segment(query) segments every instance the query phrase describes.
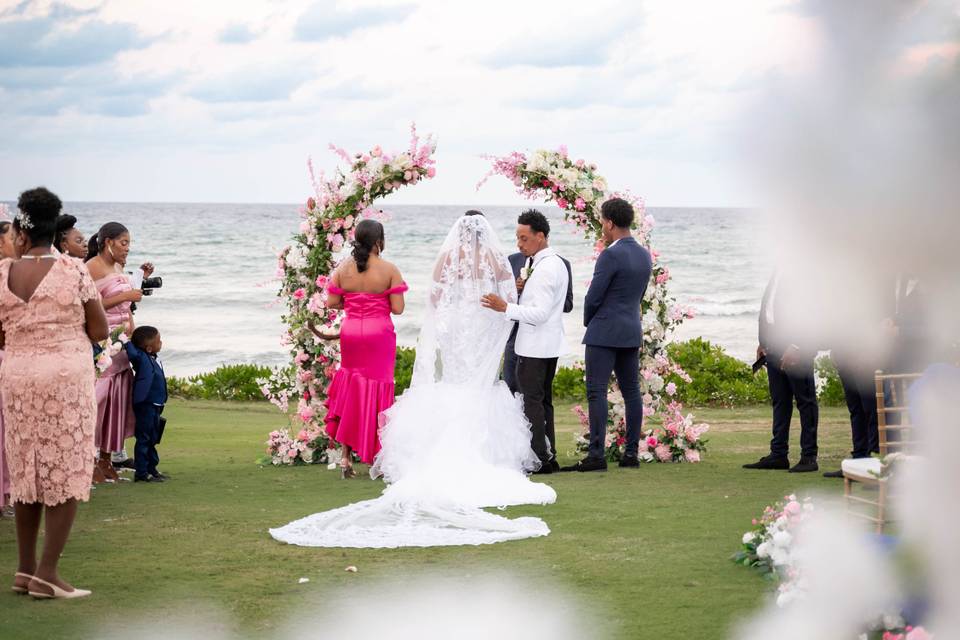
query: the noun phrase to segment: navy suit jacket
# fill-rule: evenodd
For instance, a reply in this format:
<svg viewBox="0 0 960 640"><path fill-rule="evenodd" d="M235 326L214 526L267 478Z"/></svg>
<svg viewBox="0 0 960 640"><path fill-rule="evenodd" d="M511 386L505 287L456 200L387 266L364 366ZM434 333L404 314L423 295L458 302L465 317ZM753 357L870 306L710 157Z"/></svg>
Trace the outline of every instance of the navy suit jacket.
<svg viewBox="0 0 960 640"><path fill-rule="evenodd" d="M164 372L161 366L157 361L156 356L147 353L135 346L132 341L128 341L124 346L127 354L135 372L135 377L133 395L133 404L148 402L152 404L163 405L167 402L167 385Z"/></svg>
<svg viewBox="0 0 960 640"><path fill-rule="evenodd" d="M640 305L650 280L652 269L652 262L649 252L632 237L621 239L601 253L596 263L594 275L585 299L584 312L584 324L586 331L583 340L584 345L618 348L632 348L642 346L643 338L640 310Z"/></svg>
<svg viewBox="0 0 960 640"><path fill-rule="evenodd" d="M563 261L568 273L568 287L563 309L563 313L569 313L573 308L572 268L570 262L561 256L557 256ZM520 277L520 273L527 259L522 253L518 252L507 257L512 268L515 280Z"/></svg>

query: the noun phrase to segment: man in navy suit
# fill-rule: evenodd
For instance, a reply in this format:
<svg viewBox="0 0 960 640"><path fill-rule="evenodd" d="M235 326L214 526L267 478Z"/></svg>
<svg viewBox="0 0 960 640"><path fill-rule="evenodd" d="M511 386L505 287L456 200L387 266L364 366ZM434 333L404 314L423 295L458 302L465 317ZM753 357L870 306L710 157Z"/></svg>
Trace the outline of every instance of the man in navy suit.
<svg viewBox="0 0 960 640"><path fill-rule="evenodd" d="M135 428L135 482L162 482L168 478L158 470L159 458L156 447L162 434L162 421L161 414L167 399L167 386L164 372L157 356L163 346L158 329L148 326L140 326L135 329L131 338L124 346L135 373L133 393L133 407L136 421Z"/></svg>
<svg viewBox="0 0 960 640"><path fill-rule="evenodd" d="M639 356L643 338L640 305L651 277L652 261L649 252L634 239L630 231L635 212L628 201L613 197L601 206L601 220L603 237L608 246L599 256L584 305L586 383L589 406L590 438L587 458L563 470L584 472L606 470L605 446L608 418L607 393L611 374L615 373L624 399L627 429L627 440L624 455L620 462L620 467L639 467L638 450L643 414L642 397L639 385Z"/></svg>
<svg viewBox="0 0 960 640"><path fill-rule="evenodd" d="M504 350L502 378L512 393L517 393L518 389L516 377L516 371L517 357L515 353L515 343L519 324L515 321ZM518 291L521 295L525 281L521 277L521 270L525 267L529 268L532 263L532 257L525 257L522 252L516 252L508 257L517 285ZM565 265L568 273L568 286L563 309L563 313L570 313L573 308L572 267L569 261L561 256L561 259Z"/></svg>

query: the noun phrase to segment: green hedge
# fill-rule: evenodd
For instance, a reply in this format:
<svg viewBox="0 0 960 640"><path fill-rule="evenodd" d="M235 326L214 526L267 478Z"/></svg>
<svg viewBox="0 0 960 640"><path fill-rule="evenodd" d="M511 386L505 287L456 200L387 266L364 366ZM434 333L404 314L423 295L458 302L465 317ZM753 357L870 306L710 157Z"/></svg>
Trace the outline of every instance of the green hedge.
<svg viewBox="0 0 960 640"><path fill-rule="evenodd" d="M769 395L765 368L754 375L747 364L727 354L721 347L701 338L668 345L668 353L692 378L692 383L685 383L674 373L665 381L677 383L676 399L690 406L717 406L728 407L769 403ZM207 399L249 401L264 400L257 380L270 376L271 368L251 364L223 365L211 372L186 378L168 377L168 389L171 396L189 399ZM816 368L819 384L819 400L821 404L831 406L844 406L843 390L835 367L830 359L825 356L817 359ZM583 369L562 366L557 372L554 381L554 398L564 401L586 402L586 392ZM397 350L395 374L396 394L401 395L410 385L415 357L415 349L402 347Z"/></svg>

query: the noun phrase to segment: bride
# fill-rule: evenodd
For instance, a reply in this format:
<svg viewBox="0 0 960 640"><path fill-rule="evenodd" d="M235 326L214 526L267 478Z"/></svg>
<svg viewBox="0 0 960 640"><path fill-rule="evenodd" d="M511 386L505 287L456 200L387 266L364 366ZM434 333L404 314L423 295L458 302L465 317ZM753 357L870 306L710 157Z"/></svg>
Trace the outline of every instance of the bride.
<svg viewBox="0 0 960 640"><path fill-rule="evenodd" d="M388 485L380 497L305 517L269 533L279 541L302 546L380 548L481 544L548 535L549 529L540 518L526 517L511 519L482 510L486 507L554 503L557 495L551 487L530 481L525 473L537 469L540 463L530 446L530 430L520 402L496 376L511 325L501 315L480 306L480 298L489 292L516 302L517 292L511 268L488 221L480 214L460 216L445 239L435 265L425 319L419 336L412 385L383 416L382 447L370 471L373 478L382 475Z"/></svg>

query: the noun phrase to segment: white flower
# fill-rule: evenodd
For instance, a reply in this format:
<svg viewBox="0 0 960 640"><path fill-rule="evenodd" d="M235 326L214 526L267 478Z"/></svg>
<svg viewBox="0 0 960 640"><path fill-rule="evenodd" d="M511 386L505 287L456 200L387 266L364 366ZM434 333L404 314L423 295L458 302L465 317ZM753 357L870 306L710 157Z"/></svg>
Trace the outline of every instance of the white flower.
<svg viewBox="0 0 960 640"><path fill-rule="evenodd" d="M788 552L781 548L776 546L774 546L770 553L770 558L774 565L781 566L788 564L789 560L789 556Z"/></svg>
<svg viewBox="0 0 960 640"><path fill-rule="evenodd" d="M746 533L745 533L742 539L742 543L744 544L748 544L752 542L753 541L755 537L755 533L753 532L748 532Z"/></svg>
<svg viewBox="0 0 960 640"><path fill-rule="evenodd" d="M653 374L647 381L649 389L655 393L659 392L663 389L664 385L664 381L662 377L657 374Z"/></svg>
<svg viewBox="0 0 960 640"><path fill-rule="evenodd" d="M533 172L544 172L549 168L549 164L543 151L536 151L527 163L527 170Z"/></svg>
<svg viewBox="0 0 960 640"><path fill-rule="evenodd" d="M766 541L757 546L756 552L757 556L762 559L769 557L769 550L770 546L769 542Z"/></svg>
<svg viewBox="0 0 960 640"><path fill-rule="evenodd" d="M410 169L414 166L412 160L408 154L402 153L392 160L390 164L391 168L397 171L405 171Z"/></svg>
<svg viewBox="0 0 960 640"><path fill-rule="evenodd" d="M786 531L779 531L774 534L772 540L774 544L778 547L783 548L788 548L792 541L792 535Z"/></svg>
<svg viewBox="0 0 960 640"><path fill-rule="evenodd" d="M653 462L655 458L651 452L647 451L639 454L638 459L644 462Z"/></svg>

